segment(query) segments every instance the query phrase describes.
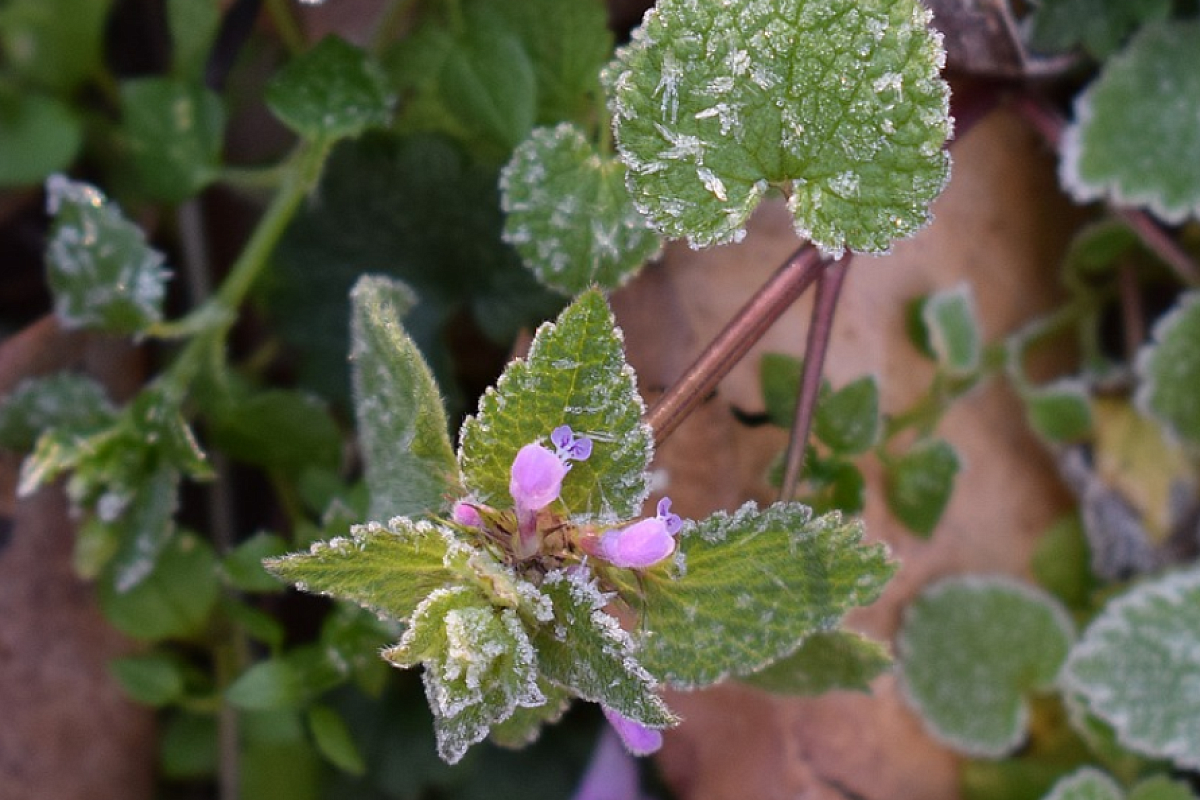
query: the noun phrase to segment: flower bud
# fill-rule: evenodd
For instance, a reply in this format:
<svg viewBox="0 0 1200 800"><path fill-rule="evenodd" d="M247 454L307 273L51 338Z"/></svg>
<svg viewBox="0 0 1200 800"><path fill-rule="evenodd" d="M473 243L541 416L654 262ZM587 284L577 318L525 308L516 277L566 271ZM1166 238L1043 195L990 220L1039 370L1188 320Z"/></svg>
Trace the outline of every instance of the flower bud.
<svg viewBox="0 0 1200 800"><path fill-rule="evenodd" d="M670 556L674 552L676 541L668 531L667 526L661 518L656 517L641 520L621 530L609 530L600 538L599 547L601 557L618 567L635 569L646 568Z"/></svg>
<svg viewBox="0 0 1200 800"><path fill-rule="evenodd" d="M662 747L662 735L661 731L649 728L625 717L616 711L602 706L602 710L606 718L625 746L633 755L642 756L654 753Z"/></svg>
<svg viewBox="0 0 1200 800"><path fill-rule="evenodd" d="M476 507L473 505L464 501L457 501L452 508L452 518L454 522L466 527L474 527L478 528L483 526L483 520Z"/></svg>
<svg viewBox="0 0 1200 800"><path fill-rule="evenodd" d="M530 444L521 448L513 462L511 470L510 492L518 509L524 511L537 511L548 505L559 497L563 480L568 468L557 455L541 445Z"/></svg>

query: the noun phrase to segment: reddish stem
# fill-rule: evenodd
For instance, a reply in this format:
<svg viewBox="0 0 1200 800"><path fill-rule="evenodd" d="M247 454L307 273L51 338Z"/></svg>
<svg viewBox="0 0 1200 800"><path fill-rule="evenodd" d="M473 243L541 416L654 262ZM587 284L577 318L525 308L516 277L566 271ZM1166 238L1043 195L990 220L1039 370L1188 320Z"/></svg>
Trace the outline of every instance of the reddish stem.
<svg viewBox="0 0 1200 800"><path fill-rule="evenodd" d="M800 247L772 277L734 316L724 329L704 350L687 370L682 378L670 388L646 414L645 421L654 430L656 445L661 445L694 408L713 391L722 378L738 363L767 330L816 279L827 262L808 244Z"/></svg>

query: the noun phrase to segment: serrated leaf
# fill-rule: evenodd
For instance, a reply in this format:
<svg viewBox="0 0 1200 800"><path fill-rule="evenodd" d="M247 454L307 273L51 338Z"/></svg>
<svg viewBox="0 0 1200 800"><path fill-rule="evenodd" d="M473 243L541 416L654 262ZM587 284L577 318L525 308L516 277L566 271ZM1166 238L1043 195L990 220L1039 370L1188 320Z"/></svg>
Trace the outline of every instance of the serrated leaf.
<svg viewBox="0 0 1200 800"><path fill-rule="evenodd" d="M1028 20L1026 35L1031 48L1045 52L1057 52L1066 51L1080 45L1094 58L1102 61L1116 51L1124 38L1143 23L1167 17L1171 9L1170 0L1039 0Z"/></svg>
<svg viewBox="0 0 1200 800"><path fill-rule="evenodd" d="M340 769L352 775L363 775L366 770L366 764L345 722L337 711L325 705L314 705L307 712L307 723L317 748L326 758Z"/></svg>
<svg viewBox="0 0 1200 800"><path fill-rule="evenodd" d="M296 133L310 140L328 141L358 135L368 128L385 126L389 120L389 102L381 72L364 51L335 36L328 36L309 51L295 58L276 74L266 88L266 100L273 113Z"/></svg>
<svg viewBox="0 0 1200 800"><path fill-rule="evenodd" d="M163 268L163 256L147 245L142 231L126 219L115 204L109 202L101 192L88 185L55 174L46 181L47 207L54 220L46 253L47 279L55 298L55 311L66 328L88 327L119 334L139 333L161 319L167 273Z"/></svg>
<svg viewBox="0 0 1200 800"><path fill-rule="evenodd" d="M938 292L927 298L921 306L921 317L926 329L931 351L940 368L947 374L954 377L968 376L979 370L981 353L981 340L973 296L968 284L961 284L951 289Z"/></svg>
<svg viewBox="0 0 1200 800"><path fill-rule="evenodd" d="M153 77L127 81L121 87L122 128L132 169L140 187L154 199L169 203L179 203L197 193L216 177L224 135L225 115L221 97L198 82L192 83L177 79Z"/></svg>
<svg viewBox="0 0 1200 800"><path fill-rule="evenodd" d="M554 128L537 128L515 151L501 175L501 206L507 214L503 239L517 249L523 260L541 282L570 296L596 284L610 290L621 285L661 249L661 241L634 206L625 185L625 166L617 159L600 154L577 126L565 122Z"/></svg>
<svg viewBox="0 0 1200 800"><path fill-rule="evenodd" d="M1159 421L1176 437L1193 448L1200 447L1200 405L1197 401L1196 387L1200 385L1200 307L1200 290L1183 294L1172 310L1155 325L1151 343L1140 352L1136 364L1140 384L1137 395L1137 403L1144 413Z"/></svg>
<svg viewBox="0 0 1200 800"><path fill-rule="evenodd" d="M458 586L433 591L420 605L398 645L383 652L384 658L403 668L424 663L423 677L438 739L438 752L447 763L457 763L470 746L486 738L492 726L508 719L519 706L540 707L547 701L538 687L536 654L514 609L496 609L476 587Z"/></svg>
<svg viewBox="0 0 1200 800"><path fill-rule="evenodd" d="M1022 393L1027 419L1032 429L1040 436L1049 442L1059 444L1072 444L1087 438L1092 430L1093 424L1090 393L1081 381L1063 379L1044 386L1035 387Z"/></svg>
<svg viewBox="0 0 1200 800"><path fill-rule="evenodd" d="M432 523L395 517L386 528L376 523L354 527L351 536L315 543L308 552L296 553L264 562L269 572L294 584L301 590L325 594L354 602L399 621L406 621L431 592L453 580L454 574L445 567L444 561L453 538L453 533Z"/></svg>
<svg viewBox="0 0 1200 800"><path fill-rule="evenodd" d="M875 444L880 434L879 401L879 389L877 380L872 376L863 376L820 398L813 422L815 435L836 454L851 455L862 453Z"/></svg>
<svg viewBox="0 0 1200 800"><path fill-rule="evenodd" d="M928 205L946 184L950 162L942 146L950 131L947 85L937 76L944 60L939 37L928 28L929 12L913 0L740 0L728 3L664 0L648 13L630 45L620 50L608 78L615 135L636 203L663 233L701 247L741 239L746 219L771 186L787 194L797 232L828 253L886 251L893 240L910 235L929 221Z"/></svg>
<svg viewBox="0 0 1200 800"><path fill-rule="evenodd" d="M60 95L69 95L101 68L105 27L112 2L108 0L91 0L81 3L76 0L15 0L0 7L0 48L4 53L6 66L19 76Z"/></svg>
<svg viewBox="0 0 1200 800"><path fill-rule="evenodd" d="M634 374L625 361L621 333L601 293L595 290L584 293L553 322L538 329L526 360L514 361L481 399L478 413L463 423L459 459L465 487L481 502L502 507L510 507L509 486L511 464L522 446L547 438L552 430L564 424L594 440L594 449L588 460L575 462L562 488L561 501L572 515L594 521L622 520L636 516L648 491L646 471L653 449L652 433L641 420L643 405L637 392Z"/></svg>
<svg viewBox="0 0 1200 800"><path fill-rule="evenodd" d="M637 661L634 640L604 608L608 600L586 576L552 571L540 587L554 605L554 618L536 630L533 639L541 671L549 680L565 687L581 699L598 703L648 727L663 728L678 721L656 692L657 682Z"/></svg>
<svg viewBox="0 0 1200 800"><path fill-rule="evenodd" d="M1191 689L1200 681L1200 663L1194 655L1200 648L1200 571L1193 569L1141 583L1109 604L1087 629L1082 639L1072 650L1063 673L1063 686L1083 697L1089 710L1114 727L1121 744L1140 753L1169 759L1182 768L1200 767L1200 695Z"/></svg>
<svg viewBox="0 0 1200 800"><path fill-rule="evenodd" d="M1059 174L1063 185L1081 202L1105 198L1119 205L1144 206L1167 222L1177 223L1200 214L1200 127L1195 126L1188 110L1200 103L1200 21L1179 19L1145 25L1123 50L1106 62L1099 77L1075 100L1075 120L1064 132Z"/></svg>
<svg viewBox="0 0 1200 800"><path fill-rule="evenodd" d="M534 707L518 707L508 719L492 727L489 737L490 741L501 747L516 749L526 746L536 740L545 725L557 723L571 706L571 696L568 691L543 679L539 683L539 689L546 698L544 705Z"/></svg>
<svg viewBox="0 0 1200 800"><path fill-rule="evenodd" d="M443 402L430 369L399 321L417 301L407 286L387 278L363 276L352 291L352 347L351 356L356 415L365 466L365 478L370 495L370 519L425 515L443 510L449 497L456 494L456 464Z"/></svg>
<svg viewBox="0 0 1200 800"><path fill-rule="evenodd" d="M1116 782L1106 774L1092 767L1085 767L1057 782L1050 793L1043 800L1124 800L1124 793Z"/></svg>
<svg viewBox="0 0 1200 800"><path fill-rule="evenodd" d="M216 602L219 590L216 557L210 545L193 535L185 534L171 538L149 576L127 591L119 593L111 581L102 581L100 587L100 603L107 621L126 634L142 640L153 640L191 636L201 630Z"/></svg>
<svg viewBox="0 0 1200 800"><path fill-rule="evenodd" d="M882 545L864 544L859 522L844 522L836 512L814 519L808 507L795 503L773 505L761 511L750 502L732 515L720 512L699 523L686 523L679 544L683 564L675 570L662 567L643 573L639 588L631 582L624 587L629 597L641 597L644 633L640 638L639 660L653 675L675 688L700 688L731 676L749 675L794 652L809 635L834 628L849 608L874 602L894 570Z"/></svg>
<svg viewBox="0 0 1200 800"><path fill-rule="evenodd" d="M0 186L17 186L39 183L52 173L68 168L78 152L83 140L83 128L81 120L71 107L54 97L34 92L11 93L0 87Z"/></svg>
<svg viewBox="0 0 1200 800"><path fill-rule="evenodd" d="M64 372L44 377L26 379L16 386L0 403L0 447L22 452L32 448L41 432L52 427L77 432L95 431L115 421L115 411L102 386L92 379L82 375Z"/></svg>
<svg viewBox="0 0 1200 800"><path fill-rule="evenodd" d="M136 701L150 706L162 706L174 702L183 695L185 687L184 671L181 663L174 657L165 653L158 652L112 659L108 665L109 670L121 685L123 690Z"/></svg>
<svg viewBox="0 0 1200 800"><path fill-rule="evenodd" d="M954 479L960 467L958 456L950 444L941 439L929 439L918 442L902 455L885 463L885 497L890 511L911 531L924 537L931 534L941 517L953 491Z"/></svg>
<svg viewBox="0 0 1200 800"><path fill-rule="evenodd" d="M867 692L871 681L890 667L892 662L885 646L854 632L844 630L818 631L807 638L795 652L760 671L740 678L743 683L774 693L796 695L816 695L835 690L853 690Z"/></svg>
<svg viewBox="0 0 1200 800"><path fill-rule="evenodd" d="M925 590L907 609L896 647L906 700L919 712L931 734L960 752L979 756L998 757L1012 751L1024 737L1029 715L1024 699L1029 693L1049 688L1054 682L1073 639L1073 627L1066 613L1051 596L1007 578L978 576L946 579Z"/></svg>

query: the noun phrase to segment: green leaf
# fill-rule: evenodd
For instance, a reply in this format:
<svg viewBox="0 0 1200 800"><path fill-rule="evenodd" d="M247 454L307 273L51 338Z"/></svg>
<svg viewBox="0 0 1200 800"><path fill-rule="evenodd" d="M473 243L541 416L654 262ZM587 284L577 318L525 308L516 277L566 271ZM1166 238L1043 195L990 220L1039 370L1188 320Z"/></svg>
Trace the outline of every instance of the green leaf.
<svg viewBox="0 0 1200 800"><path fill-rule="evenodd" d="M180 711L168 719L162 730L159 757L163 777L174 780L199 778L215 774L218 763L217 724L215 716Z"/></svg>
<svg viewBox="0 0 1200 800"><path fill-rule="evenodd" d="M820 398L814 418L814 431L817 437L834 452L841 455L852 455L864 452L874 445L878 439L881 428L879 414L879 389L877 380L872 376L863 376Z"/></svg>
<svg viewBox="0 0 1200 800"><path fill-rule="evenodd" d="M74 182L58 175L48 178L46 185L48 211L55 217L46 253L47 279L55 297L55 311L66 328L88 327L119 334L138 333L161 320L167 273L163 268L163 256L148 246L142 231L126 219L115 204L110 203L101 192L85 183Z"/></svg>
<svg viewBox="0 0 1200 800"><path fill-rule="evenodd" d="M556 571L548 574L540 589L551 598L554 608L554 618L540 627L533 638L541 671L549 680L566 688L583 700L598 703L648 727L660 728L675 724L677 720L656 692L657 682L636 660L634 641L614 617L603 611L608 599L586 575Z"/></svg>
<svg viewBox="0 0 1200 800"><path fill-rule="evenodd" d="M953 490L954 479L960 467L958 456L950 444L941 439L927 439L914 444L906 453L885 463L885 495L889 510L908 528L918 535L927 536L932 533L943 513Z"/></svg>
<svg viewBox="0 0 1200 800"><path fill-rule="evenodd" d="M287 542L278 535L260 531L239 544L225 556L223 563L224 572L231 585L240 591L253 592L271 592L281 590L281 585L279 579L267 572L263 565L263 559L284 556L287 551Z"/></svg>
<svg viewBox="0 0 1200 800"><path fill-rule="evenodd" d="M1106 62L1098 79L1075 99L1075 121L1066 128L1061 144L1060 181L1080 201L1105 198L1121 206L1144 206L1167 222L1177 223L1200 214L1200 130L1183 110L1200 104L1200 21L1179 19L1145 25L1121 52Z"/></svg>
<svg viewBox="0 0 1200 800"><path fill-rule="evenodd" d="M166 6L172 49L172 74L186 80L201 81L204 77L204 71L214 39L221 22L221 9L217 0L167 0Z"/></svg>
<svg viewBox="0 0 1200 800"><path fill-rule="evenodd" d="M1188 783L1181 781L1176 781L1162 775L1156 775L1140 782L1132 788L1128 795L1129 800L1195 800L1196 796L1189 787Z"/></svg>
<svg viewBox="0 0 1200 800"><path fill-rule="evenodd" d="M644 407L636 389L635 378L624 357L621 334L601 292L593 290L583 294L552 323L544 325L536 332L527 360L513 362L481 399L477 416L469 417L462 426L459 460L465 485L484 504L509 507L510 467L521 446L547 438L554 428L568 424L576 433L593 438L594 448L590 459L575 463L562 487L561 501L572 515L594 521L613 521L635 517L648 491L646 471L653 449L652 431L640 420Z"/></svg>
<svg viewBox="0 0 1200 800"><path fill-rule="evenodd" d="M796 695L816 695L835 690L852 690L868 692L870 682L889 668L892 663L885 646L858 634L845 630L817 631L806 639L794 653L760 671L740 678L744 683L774 693Z"/></svg>
<svg viewBox="0 0 1200 800"><path fill-rule="evenodd" d="M344 680L347 670L346 665L325 648L307 644L292 650L285 655L256 663L239 676L227 689L225 695L229 703L238 709L263 711L290 708L298 708Z"/></svg>
<svg viewBox="0 0 1200 800"><path fill-rule="evenodd" d="M921 306L921 317L926 329L931 351L941 370L953 377L963 377L976 373L980 367L981 339L970 285L963 283L951 289L938 292L927 298Z"/></svg>
<svg viewBox="0 0 1200 800"><path fill-rule="evenodd" d="M195 536L185 534L171 539L149 575L128 591L118 592L112 581L103 581L100 586L100 602L106 618L112 625L128 635L144 640L187 637L198 633L206 622L218 596L217 561L211 546Z"/></svg>
<svg viewBox="0 0 1200 800"><path fill-rule="evenodd" d="M162 652L114 659L108 663L109 669L127 694L138 702L153 706L163 706L174 702L183 696L185 688L185 680L183 668L177 658Z"/></svg>
<svg viewBox="0 0 1200 800"><path fill-rule="evenodd" d="M381 73L364 51L335 36L328 36L309 51L297 57L277 73L266 88L266 100L273 113L297 134L311 140L331 141L340 138L356 136L369 128L386 126L390 117L389 102Z"/></svg>
<svg viewBox="0 0 1200 800"><path fill-rule="evenodd" d="M1022 399L1025 403L1026 415L1030 425L1037 434L1049 442L1059 444L1073 444L1088 438L1092 431L1093 424L1090 394L1082 381L1062 379L1048 385L1036 387L1022 392Z"/></svg>
<svg viewBox="0 0 1200 800"><path fill-rule="evenodd" d="M365 478L371 498L369 516L373 519L388 519L395 515L416 516L444 510L448 498L456 494L456 464L441 396L430 369L399 321L416 302L407 286L387 278L363 276L352 291L352 371L358 428L365 465Z"/></svg>
<svg viewBox="0 0 1200 800"><path fill-rule="evenodd" d="M240 736L238 797L242 800L319 800L326 775L323 759L310 742L299 710L289 708L281 710L257 711L239 715L239 732Z"/></svg>
<svg viewBox="0 0 1200 800"><path fill-rule="evenodd" d="M793 425L798 389L803 370L803 360L781 353L765 353L760 362L760 383L767 414L772 424L785 428L789 428ZM821 388L822 394L827 394L829 387L824 381Z"/></svg>
<svg viewBox="0 0 1200 800"><path fill-rule="evenodd" d="M495 608L476 587L458 586L435 590L421 603L399 643L383 653L385 659L402 668L424 663L423 676L437 734L439 755L451 765L460 760L468 748L487 736L492 726L510 718L518 706L539 707L547 701L538 687L536 653L515 610Z"/></svg>
<svg viewBox="0 0 1200 800"><path fill-rule="evenodd" d="M0 47L5 57L5 65L22 78L61 95L70 94L101 68L104 32L112 1L108 0L11 0L0 7Z"/></svg>
<svg viewBox="0 0 1200 800"><path fill-rule="evenodd" d="M208 421L207 433L212 446L233 459L295 476L310 468L337 470L342 460L342 435L325 402L308 392L279 389L256 390L236 382L226 382L227 391L206 406Z"/></svg>
<svg viewBox="0 0 1200 800"><path fill-rule="evenodd" d="M550 683L543 678L539 683L540 690L547 699L543 705L535 707L518 707L508 719L492 727L489 740L498 746L513 749L521 748L535 741L545 725L557 723L571 706L571 695L567 690Z"/></svg>
<svg viewBox="0 0 1200 800"><path fill-rule="evenodd" d="M786 193L797 231L828 253L887 251L893 240L910 235L929 221L928 206L946 184L950 160L941 147L951 131L947 85L937 76L945 58L938 38L927 26L931 15L916 0L742 0L732 3L662 0L647 16L607 76L615 134L635 201L665 235L702 247L741 239L746 219L772 186Z"/></svg>
<svg viewBox="0 0 1200 800"><path fill-rule="evenodd" d="M1045 52L1061 52L1070 50L1080 45L1095 59L1102 60L1113 54L1127 36L1143 23L1166 18L1172 7L1169 0L1039 0L1028 20L1026 35L1031 48Z"/></svg>
<svg viewBox="0 0 1200 800"><path fill-rule="evenodd" d="M112 492L101 497L96 506L96 512L100 520L112 524L121 531L121 543L108 567L116 591L125 592L135 587L152 573L175 534L174 516L179 502L180 473L175 468L166 465L159 467L134 485L131 492L124 496ZM110 519L105 500L118 498Z"/></svg>
<svg viewBox="0 0 1200 800"><path fill-rule="evenodd" d="M122 124L131 166L141 188L154 199L176 204L196 194L216 177L224 135L225 112L219 95L201 84L170 78L153 77L124 82L121 87Z"/></svg>
<svg viewBox="0 0 1200 800"><path fill-rule="evenodd" d="M83 137L82 122L72 108L54 97L33 92L11 93L0 87L0 186L19 186L39 183L51 174L68 168L74 160L81 146Z"/></svg>
<svg viewBox="0 0 1200 800"><path fill-rule="evenodd" d="M1196 388L1200 383L1200 360L1196 357L1200 349L1200 290L1183 294L1172 311L1161 318L1152 331L1153 343L1139 352L1136 367L1140 382L1136 401L1142 411L1165 426L1170 433L1192 448L1200 447L1200 403L1196 403Z"/></svg>
<svg viewBox="0 0 1200 800"><path fill-rule="evenodd" d="M577 294L595 283L609 290L620 286L660 251L661 241L634 206L626 188L624 165L615 158L600 154L575 124L563 123L554 128L537 128L516 150L501 176L502 208L507 214L503 239L514 246L541 282L566 294Z"/></svg>
<svg viewBox="0 0 1200 800"><path fill-rule="evenodd" d="M1073 638L1073 627L1066 613L1054 599L1040 591L1006 578L976 576L946 579L925 590L907 609L897 643L902 682L907 700L918 711L932 734L958 751L976 756L999 757L1011 751L1023 740L1029 718L1025 695L1052 687Z"/></svg>
<svg viewBox="0 0 1200 800"><path fill-rule="evenodd" d="M91 378L78 374L63 372L43 377L26 379L16 386L0 403L0 447L22 452L32 448L41 432L52 427L82 433L98 430L115 421L115 413L103 387Z"/></svg>
<svg viewBox="0 0 1200 800"><path fill-rule="evenodd" d="M1124 793L1116 782L1106 774L1092 767L1085 767L1058 782L1043 800L1124 800Z"/></svg>
<svg viewBox="0 0 1200 800"><path fill-rule="evenodd" d="M1073 648L1064 671L1064 687L1083 696L1089 710L1113 726L1122 745L1142 754L1169 759L1182 768L1200 768L1200 695L1191 690L1200 680L1200 664L1194 655L1200 648L1200 570L1192 569L1141 583L1110 603L1090 625L1079 643Z"/></svg>
<svg viewBox="0 0 1200 800"><path fill-rule="evenodd" d="M854 463L837 457L825 459L816 457L815 450L810 447L806 454L806 464L804 480L809 492L803 497L803 502L812 507L815 513L823 513L836 510L846 514L857 514L863 510L865 499L865 481L861 471Z"/></svg>
<svg viewBox="0 0 1200 800"><path fill-rule="evenodd" d="M315 744L320 752L331 762L340 769L353 775L363 775L366 771L366 764L345 722L337 711L325 705L314 705L307 711L307 722Z"/></svg>
<svg viewBox="0 0 1200 800"><path fill-rule="evenodd" d="M351 536L315 543L309 551L266 560L265 565L270 572L306 591L325 594L354 602L399 621L407 620L429 593L454 579L454 574L443 564L454 542L454 535L448 530L429 522L413 521L397 517L386 528L376 523L354 527Z"/></svg>
<svg viewBox="0 0 1200 800"><path fill-rule="evenodd" d="M228 596L223 596L220 603L220 610L230 621L251 638L265 645L271 653L277 653L282 649L287 633L281 621L267 612Z"/></svg>
<svg viewBox="0 0 1200 800"><path fill-rule="evenodd" d="M1077 516L1073 515L1059 520L1041 536L1035 548L1031 561L1031 569L1039 584L1071 609L1083 609L1088 607L1096 582L1090 568L1090 553L1083 526Z"/></svg>
<svg viewBox="0 0 1200 800"><path fill-rule="evenodd" d="M760 511L751 502L731 515L721 512L699 523L686 523L680 540L681 564L675 569L660 567L642 574L640 590L629 578L623 588L628 597L643 597L644 631L638 660L654 675L675 688L697 688L718 682L729 675L749 675L794 652L810 634L835 628L848 608L874 602L894 570L882 546L863 543L860 523L843 521L837 513L816 518L801 504L777 504Z"/></svg>

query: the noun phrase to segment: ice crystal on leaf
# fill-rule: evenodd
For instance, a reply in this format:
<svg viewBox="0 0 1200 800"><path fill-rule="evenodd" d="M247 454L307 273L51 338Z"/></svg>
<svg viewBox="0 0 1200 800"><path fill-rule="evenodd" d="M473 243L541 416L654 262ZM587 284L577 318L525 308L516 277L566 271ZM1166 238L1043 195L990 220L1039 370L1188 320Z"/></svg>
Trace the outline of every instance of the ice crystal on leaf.
<svg viewBox="0 0 1200 800"><path fill-rule="evenodd" d="M629 187L638 207L664 235L702 247L741 239L746 220L770 186L785 192L798 233L830 253L886 251L893 240L910 235L929 221L928 207L948 179L949 159L942 146L951 131L947 87L937 74L945 61L939 35L928 29L929 13L915 0L732 0L725 2L661 0L606 74L619 153L629 169Z"/></svg>

